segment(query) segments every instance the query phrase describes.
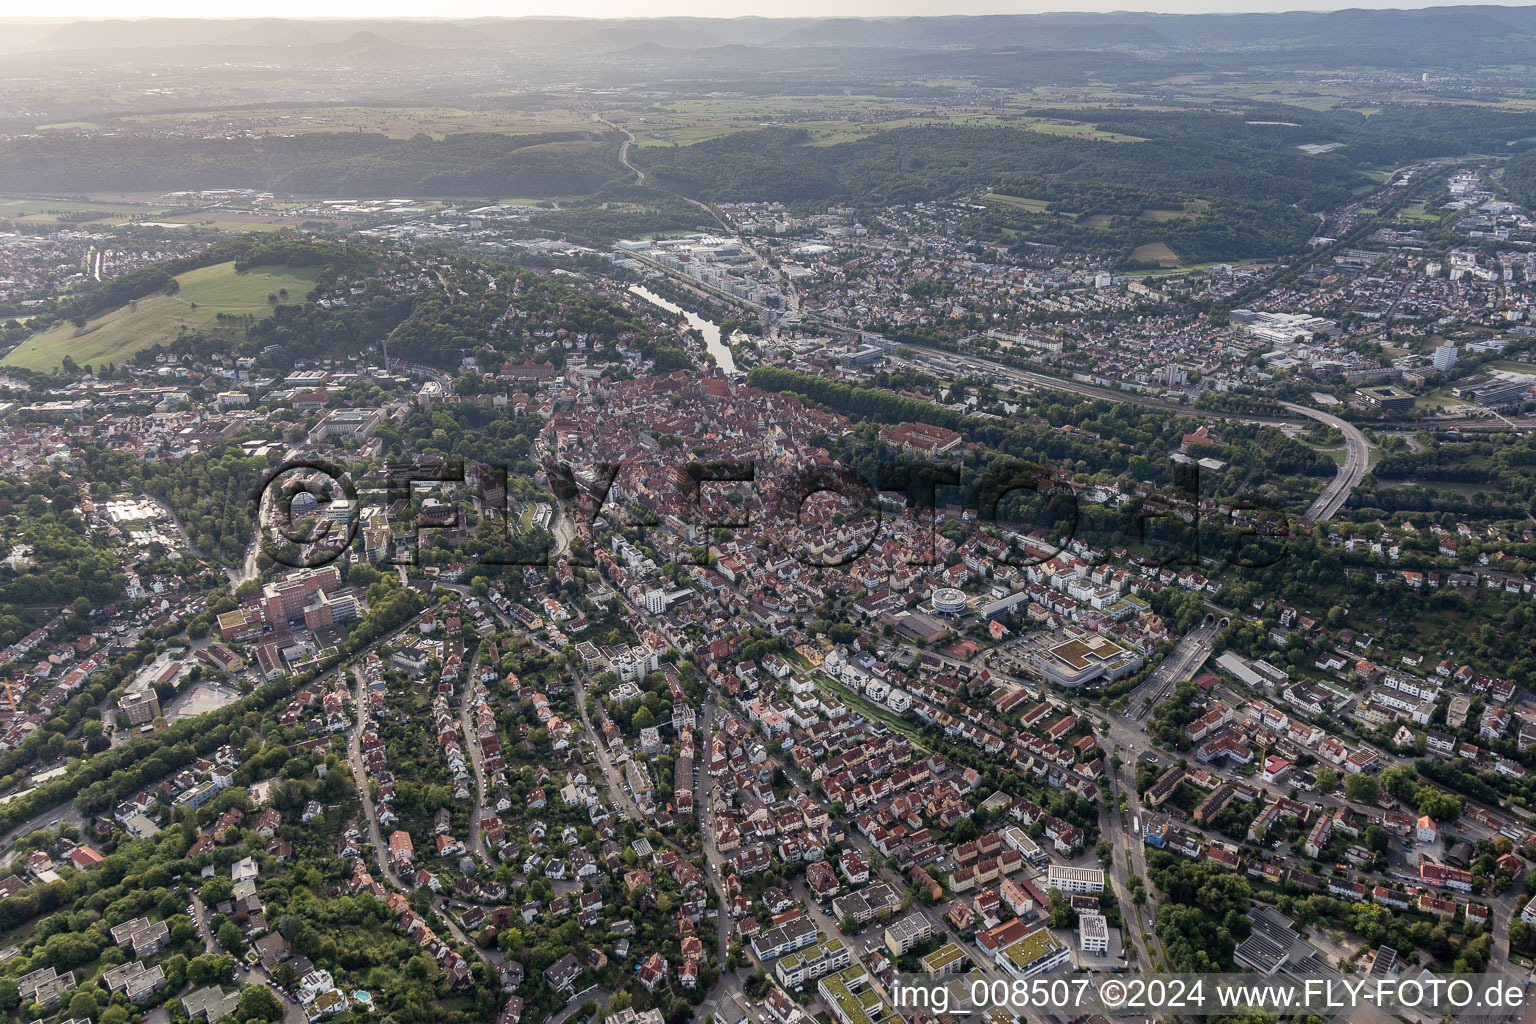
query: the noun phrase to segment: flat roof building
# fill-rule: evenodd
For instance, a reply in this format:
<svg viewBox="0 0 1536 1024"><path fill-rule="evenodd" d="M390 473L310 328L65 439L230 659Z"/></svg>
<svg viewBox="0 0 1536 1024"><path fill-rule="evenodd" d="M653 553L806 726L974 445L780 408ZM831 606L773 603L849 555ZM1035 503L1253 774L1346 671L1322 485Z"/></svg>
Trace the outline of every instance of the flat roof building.
<svg viewBox="0 0 1536 1024"><path fill-rule="evenodd" d="M937 977L962 973L969 967L970 963L963 948L951 940L939 949L922 958L923 972L932 977Z"/></svg>
<svg viewBox="0 0 1536 1024"><path fill-rule="evenodd" d="M1064 965L1069 961L1069 949L1043 927L1034 931L1000 951L997 957L998 966L1005 971L1018 977L1029 978Z"/></svg>
<svg viewBox="0 0 1536 1024"><path fill-rule="evenodd" d="M1030 666L1049 682L1064 688L1072 688L1100 681L1114 682L1139 670L1143 663L1141 656L1100 635L1069 630L1065 640L1038 648L1031 653Z"/></svg>
<svg viewBox="0 0 1536 1024"><path fill-rule="evenodd" d="M1360 405L1366 409L1380 411L1408 411L1414 409L1415 401L1413 394L1391 385L1383 384L1362 387L1356 390L1356 397Z"/></svg>
<svg viewBox="0 0 1536 1024"><path fill-rule="evenodd" d="M932 925L923 914L915 912L903 918L893 922L886 927L884 934L885 945L893 956L901 956L932 935Z"/></svg>
<svg viewBox="0 0 1536 1024"><path fill-rule="evenodd" d="M1052 863L1047 867L1047 889L1056 889L1065 895L1099 893L1104 890L1104 873L1102 869L1077 867Z"/></svg>
<svg viewBox="0 0 1536 1024"><path fill-rule="evenodd" d="M1108 925L1104 916L1099 913L1085 912L1079 914L1079 947L1081 952L1096 955L1107 955L1109 951Z"/></svg>
<svg viewBox="0 0 1536 1024"><path fill-rule="evenodd" d="M146 687L127 693L118 701L118 710L124 714L130 727L135 727L152 722L162 714L157 691L151 686Z"/></svg>

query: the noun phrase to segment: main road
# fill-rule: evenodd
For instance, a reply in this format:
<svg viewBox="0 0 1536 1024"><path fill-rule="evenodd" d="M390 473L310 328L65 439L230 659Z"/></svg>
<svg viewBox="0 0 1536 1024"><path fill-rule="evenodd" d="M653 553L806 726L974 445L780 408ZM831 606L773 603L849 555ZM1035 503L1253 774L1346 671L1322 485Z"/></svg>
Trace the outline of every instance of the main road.
<svg viewBox="0 0 1536 1024"><path fill-rule="evenodd" d="M1127 703L1126 716L1136 721L1144 720L1150 712L1172 689L1175 684L1190 679L1209 656L1214 639L1221 631L1222 621L1209 613L1202 622L1182 638L1170 653L1132 694Z"/></svg>
<svg viewBox="0 0 1536 1024"><path fill-rule="evenodd" d="M473 804L471 808L468 842L469 849L488 863L490 859L483 842L481 825L484 815L487 789L483 758L478 732L470 712L478 688L482 686L478 679L479 661L485 645L480 643L468 671L466 684L460 696L459 705L459 722L464 738L465 749L470 761L476 785Z"/></svg>
<svg viewBox="0 0 1536 1024"><path fill-rule="evenodd" d="M367 681L360 666L354 664L351 670L355 680L356 720L348 738L348 761L364 810L369 842L373 850L381 873L390 884L399 889L407 888L392 868L388 849L378 822L375 804L369 789L367 771L360 750L360 742L369 720L369 705Z"/></svg>
<svg viewBox="0 0 1536 1024"><path fill-rule="evenodd" d="M1122 945L1135 951L1142 970L1152 971L1156 963L1146 937L1154 934L1151 925L1155 919L1157 891L1148 878L1143 840L1140 828L1141 808L1134 784L1134 757L1117 765L1112 762L1109 773L1110 799L1104 808L1107 823L1101 834L1112 846L1112 860L1107 874L1123 913ZM1146 902L1138 905L1132 899L1128 881L1133 874L1141 879ZM1122 796L1126 806L1121 809Z"/></svg>

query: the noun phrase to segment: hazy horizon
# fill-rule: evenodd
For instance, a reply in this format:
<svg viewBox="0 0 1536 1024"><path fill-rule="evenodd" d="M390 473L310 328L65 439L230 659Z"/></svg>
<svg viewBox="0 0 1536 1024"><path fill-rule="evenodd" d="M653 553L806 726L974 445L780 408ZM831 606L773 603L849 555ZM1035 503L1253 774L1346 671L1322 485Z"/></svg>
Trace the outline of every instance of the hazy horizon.
<svg viewBox="0 0 1536 1024"><path fill-rule="evenodd" d="M938 5L929 0L779 0L743 0L728 10L705 0L642 0L638 3L615 0L522 0L513 4L481 0L451 0L433 5L429 15L418 0L337 0L265 0L261 4L231 5L211 14L202 0L158 0L125 4L111 0L68 0L57 13L38 17L35 5L0 0L0 19L36 23L53 23L80 20L130 20L164 18L231 20L247 18L311 19L316 20L402 18L437 20L496 17L644 18L677 17L732 18L925 16L1086 12L1097 13L1227 14L1363 9L1402 10L1465 6L1527 6L1482 4L1472 0L1358 0L1348 3L1312 2L1236 3L1207 0L1164 0L1128 5L1121 0L1090 0L1069 5L1057 0L1025 3L1002 0L966 0L954 5Z"/></svg>

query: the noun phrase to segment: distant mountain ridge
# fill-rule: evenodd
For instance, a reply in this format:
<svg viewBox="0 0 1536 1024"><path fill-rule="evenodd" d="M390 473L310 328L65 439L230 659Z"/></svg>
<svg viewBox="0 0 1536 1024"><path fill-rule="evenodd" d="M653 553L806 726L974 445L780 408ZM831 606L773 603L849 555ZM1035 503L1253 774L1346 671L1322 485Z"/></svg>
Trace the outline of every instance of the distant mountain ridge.
<svg viewBox="0 0 1536 1024"><path fill-rule="evenodd" d="M1148 13L976 15L870 18L707 18L685 17L588 19L541 17L452 20L414 19L107 19L74 21L49 27L18 23L16 32L0 33L0 51L17 53L228 46L282 48L354 45L361 36L375 49L387 47L521 51L625 51L648 44L680 50L713 49L730 45L767 48L832 47L913 49L1022 47L1033 50L1134 50L1151 54L1196 50L1281 50L1312 46L1426 47L1426 59L1453 47L1536 45L1536 8L1481 5L1401 11L1357 9L1327 12L1178 15Z"/></svg>

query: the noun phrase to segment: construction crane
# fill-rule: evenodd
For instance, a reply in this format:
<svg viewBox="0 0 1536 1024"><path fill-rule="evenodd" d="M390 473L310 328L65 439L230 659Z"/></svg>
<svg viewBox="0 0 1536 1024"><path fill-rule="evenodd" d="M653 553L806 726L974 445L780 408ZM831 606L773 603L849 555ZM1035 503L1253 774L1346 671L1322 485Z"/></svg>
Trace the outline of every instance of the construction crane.
<svg viewBox="0 0 1536 1024"><path fill-rule="evenodd" d="M8 700L13 714L20 714L20 705L16 691L21 688L24 694L24 689L17 684L8 680L0 680L0 687L4 688Z"/></svg>

